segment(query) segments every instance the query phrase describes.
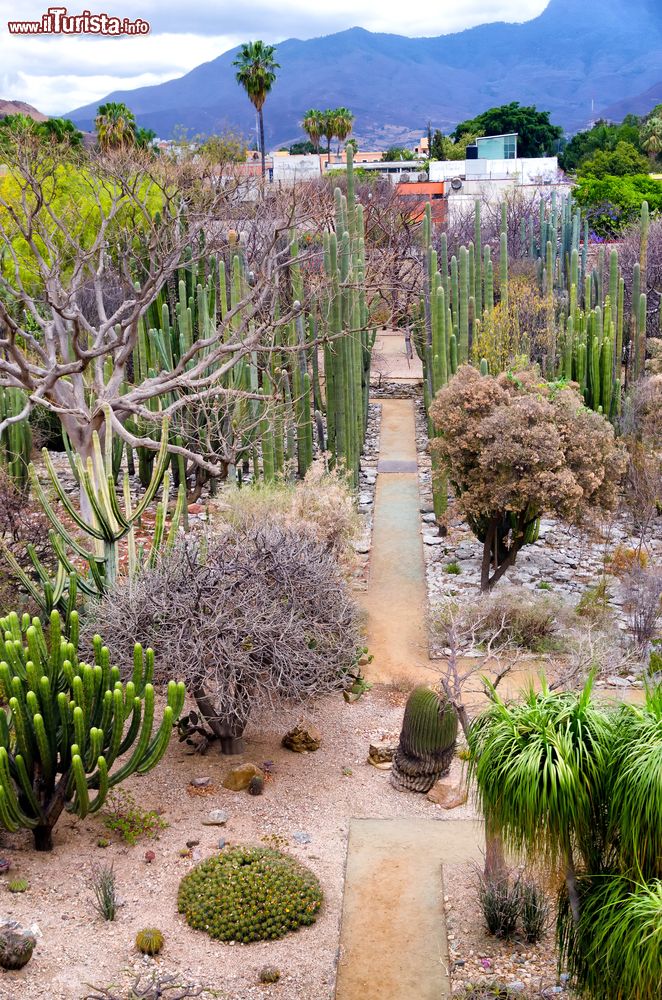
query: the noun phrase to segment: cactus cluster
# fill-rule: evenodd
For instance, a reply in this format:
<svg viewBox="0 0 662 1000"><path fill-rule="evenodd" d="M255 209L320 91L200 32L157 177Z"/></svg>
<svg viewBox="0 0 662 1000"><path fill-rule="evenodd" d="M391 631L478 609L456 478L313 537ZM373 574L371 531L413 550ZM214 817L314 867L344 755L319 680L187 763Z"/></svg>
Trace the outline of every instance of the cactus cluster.
<svg viewBox="0 0 662 1000"><path fill-rule="evenodd" d="M94 640L94 665L78 660L78 615L71 613L69 638L65 638L59 613L51 612L48 638L38 619L12 614L0 620L0 695L9 708L0 713L0 826L12 832L24 827L33 831L37 851L52 849L52 829L64 808L82 817L100 810L110 789L134 773L145 774L161 760L184 703L185 685L169 682L161 724L154 733L155 695L152 683L154 654L136 644L132 679L123 685L118 667L110 665L109 652L97 635ZM113 765L124 756L123 763L113 771Z"/></svg>
<svg viewBox="0 0 662 1000"><path fill-rule="evenodd" d="M178 897L178 909L192 928L205 931L213 938L244 943L281 938L286 934L315 921L323 899L322 890L314 874L292 857L270 848L240 846L227 850L199 864L181 880Z"/></svg>
<svg viewBox="0 0 662 1000"><path fill-rule="evenodd" d="M390 782L397 788L421 792L427 792L438 779L448 772L455 751L458 725L457 713L452 705L433 689L423 686L413 690L407 701L398 748L394 756Z"/></svg>
<svg viewBox="0 0 662 1000"><path fill-rule="evenodd" d="M4 468L17 489L26 490L28 483L28 467L30 462L32 447L32 434L28 419L24 418L13 423L0 434L0 467ZM9 418L18 418L24 409L26 401L25 395L20 389L8 387L0 387L0 423Z"/></svg>

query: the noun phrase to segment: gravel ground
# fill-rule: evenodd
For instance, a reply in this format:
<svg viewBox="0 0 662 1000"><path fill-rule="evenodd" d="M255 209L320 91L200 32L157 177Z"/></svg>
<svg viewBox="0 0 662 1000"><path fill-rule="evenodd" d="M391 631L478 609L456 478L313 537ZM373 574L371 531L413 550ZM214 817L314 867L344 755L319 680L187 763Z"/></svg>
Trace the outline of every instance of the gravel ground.
<svg viewBox="0 0 662 1000"><path fill-rule="evenodd" d="M277 997L281 1000L329 1000L333 995L349 817L419 816L442 820L472 815L468 806L447 813L418 795L396 792L390 785L387 772L375 769L366 760L371 735L399 731L405 697L393 688L377 687L351 706L337 696L322 698L306 716L322 732L322 747L315 754L294 754L280 747L281 734L302 717L300 710L254 722L243 758L222 758L213 746L206 756L191 755L174 740L162 764L147 777L131 779L124 784L143 809L159 809L169 826L155 840L143 839L131 848L105 829L102 816L80 820L64 814L57 826L52 854L35 854L27 834L3 835L1 850L13 867L0 881L0 913L26 924L37 922L42 934L31 962L24 970L0 974L0 1000L80 1000L87 995L86 984L127 983L136 972L157 966L213 987L224 1000ZM178 883L195 861L179 855L188 840L200 840L195 849L203 859L217 851L220 836L230 843L258 843L270 835L284 839L286 849L313 868L324 888L325 902L317 923L277 942L242 945L222 944L188 928L175 909ZM120 895L124 900L115 923L106 923L94 913L88 881L93 864L114 863ZM273 775L261 797L227 791L220 784L230 765L242 760L273 761ZM164 931L166 946L158 960L144 960L132 946L137 930L154 925ZM282 980L275 986L258 986L258 973L266 963L282 970ZM226 827L202 826L202 821L213 808L223 808L230 814ZM210 776L213 794L190 795L190 779ZM20 896L5 888L9 877L26 876L31 888ZM310 843L298 844L294 834L309 834ZM96 846L100 836L111 839L106 850ZM145 862L145 850L153 850L156 856L151 865Z"/></svg>

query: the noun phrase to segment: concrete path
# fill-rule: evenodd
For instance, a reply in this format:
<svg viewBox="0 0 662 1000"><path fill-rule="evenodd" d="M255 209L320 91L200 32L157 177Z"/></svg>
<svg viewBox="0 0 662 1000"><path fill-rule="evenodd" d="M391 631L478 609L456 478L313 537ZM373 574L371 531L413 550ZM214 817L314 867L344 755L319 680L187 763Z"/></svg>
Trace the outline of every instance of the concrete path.
<svg viewBox="0 0 662 1000"><path fill-rule="evenodd" d="M370 681L383 682L406 680L412 682L425 682L435 679L429 663L426 621L427 601L420 517L415 432L414 405L411 400L383 399L382 404L380 454L375 498L372 545L368 589L360 598L368 617L368 646L375 659L365 672Z"/></svg>
<svg viewBox="0 0 662 1000"><path fill-rule="evenodd" d="M446 1000L451 996L448 972L448 952L443 903L442 864L480 860L481 825L468 820L444 821L413 819L382 820L356 819L351 821L342 920L342 931L335 1000Z"/></svg>

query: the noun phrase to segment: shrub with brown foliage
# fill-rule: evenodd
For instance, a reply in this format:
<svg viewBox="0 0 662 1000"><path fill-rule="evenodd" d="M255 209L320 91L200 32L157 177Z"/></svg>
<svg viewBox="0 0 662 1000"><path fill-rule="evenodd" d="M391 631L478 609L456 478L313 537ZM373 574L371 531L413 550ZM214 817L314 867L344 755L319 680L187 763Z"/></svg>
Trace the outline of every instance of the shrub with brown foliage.
<svg viewBox="0 0 662 1000"><path fill-rule="evenodd" d="M92 613L91 628L111 637L114 657L133 649L136 639L156 650L157 681L168 679L170 665L176 665L213 736L220 739L223 752L240 753L243 732L252 709L272 706L280 699L300 701L329 691L342 689L361 645L359 613L334 558L323 545L290 528L269 524L243 531L232 529L205 544L185 540L153 569L118 585Z"/></svg>
<svg viewBox="0 0 662 1000"><path fill-rule="evenodd" d="M624 499L635 526L643 539L647 534L655 517L659 516L662 511L662 375L655 375L638 381L626 398L621 419L621 429L628 453L628 462L625 480Z"/></svg>
<svg viewBox="0 0 662 1000"><path fill-rule="evenodd" d="M536 372L506 373L497 377L483 376L471 366L462 366L447 386L439 392L429 411L438 435L431 445L448 474L472 531L483 544L481 588L487 591L512 564L523 545L534 539L537 521L545 512L575 523L589 510L614 508L625 463L611 426L601 415L587 409L580 395L573 387L544 382Z"/></svg>

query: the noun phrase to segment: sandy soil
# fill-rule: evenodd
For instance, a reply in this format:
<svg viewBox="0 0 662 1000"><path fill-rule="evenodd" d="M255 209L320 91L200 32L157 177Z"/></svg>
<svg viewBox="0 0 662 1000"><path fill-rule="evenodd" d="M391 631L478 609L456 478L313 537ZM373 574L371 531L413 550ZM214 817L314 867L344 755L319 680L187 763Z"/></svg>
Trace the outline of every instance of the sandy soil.
<svg viewBox="0 0 662 1000"><path fill-rule="evenodd" d="M144 926L158 926L167 940L157 965L213 987L224 1000L276 997L280 1000L327 1000L333 996L349 817L424 816L441 820L472 815L467 806L447 813L418 795L394 791L387 774L366 763L367 747L374 732L399 732L405 696L393 688L375 687L358 702L348 706L339 696L322 699L307 715L322 731L323 745L315 754L294 754L281 748L280 737L302 714L292 710L277 720L256 720L249 735L248 751L243 758L222 758L214 747L204 756L192 755L174 740L162 764L147 777L130 779L125 785L144 809L160 809L169 826L154 840L143 839L131 848L105 829L102 816L81 820L64 815L57 827L53 854L35 854L27 834L3 835L0 852L12 862L11 872L0 880L0 913L26 924L37 922L43 935L30 963L23 971L0 974L0 1000L83 1000L88 983L128 982L132 973L152 967L153 961L138 955L133 944L136 932ZM316 924L280 941L246 946L219 943L189 928L175 910L178 882L195 862L179 855L188 840L200 840L197 850L203 859L216 852L220 836L230 843L256 842L273 835L284 838L287 850L314 868L325 891L325 904ZM114 863L122 905L116 921L108 924L94 913L88 881L92 865ZM261 798L229 791L220 786L229 765L241 760L272 761L274 774ZM283 979L275 986L258 986L258 972L266 963L280 967ZM231 815L225 828L201 825L210 809L222 807ZM210 776L215 789L212 795L189 795L191 778ZM20 896L5 888L9 877L27 876L31 888ZM292 836L298 832L308 833L311 843L300 846ZM144 861L145 850L153 850L157 856L150 865ZM112 841L106 850L96 846L100 836Z"/></svg>

